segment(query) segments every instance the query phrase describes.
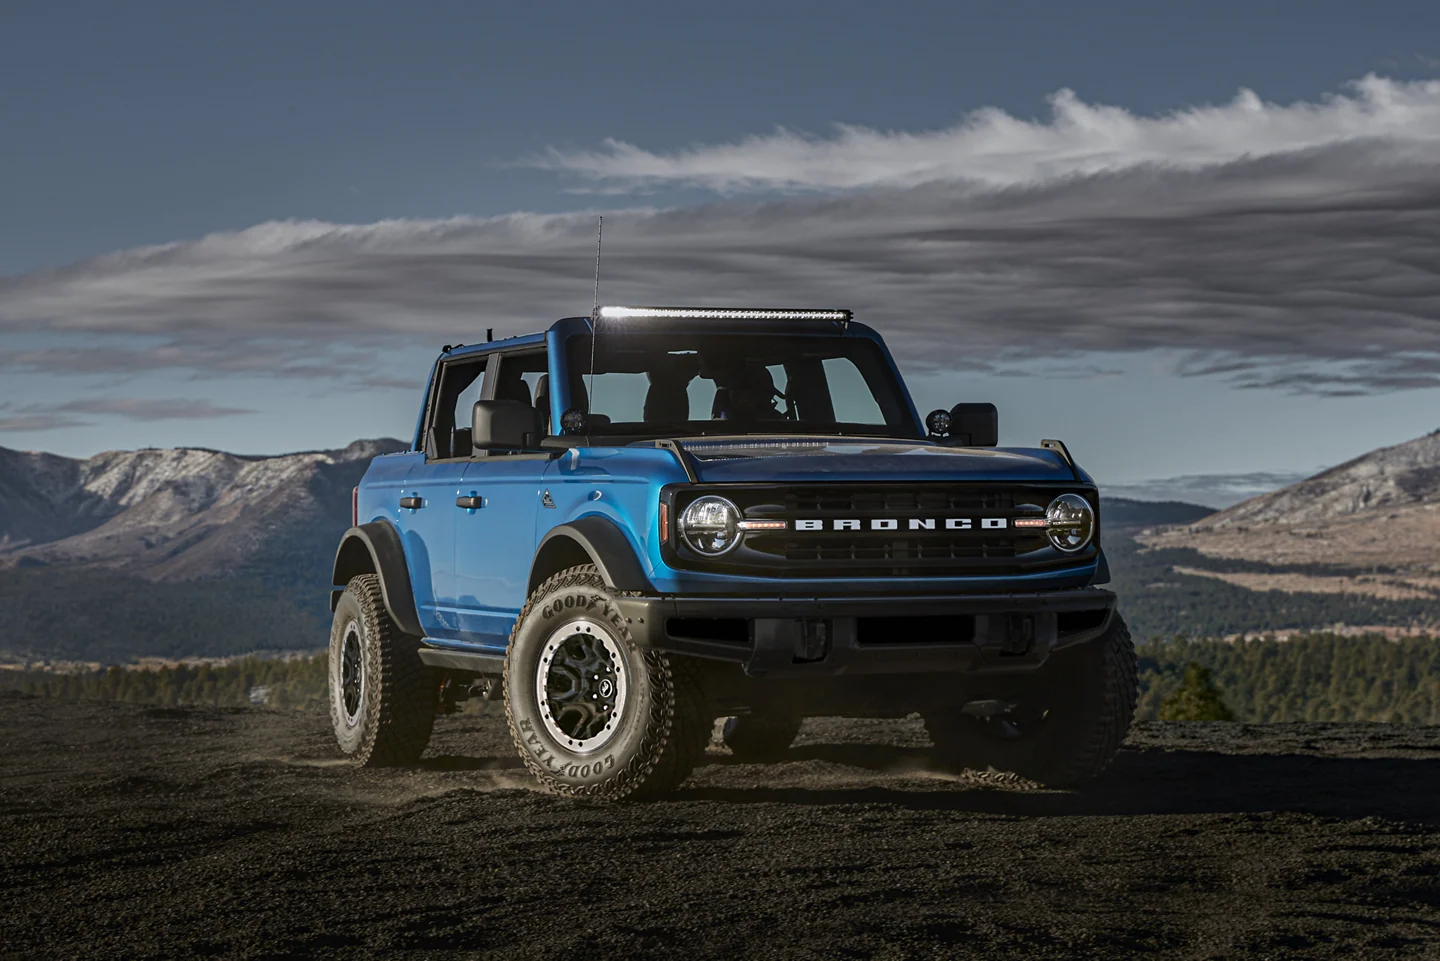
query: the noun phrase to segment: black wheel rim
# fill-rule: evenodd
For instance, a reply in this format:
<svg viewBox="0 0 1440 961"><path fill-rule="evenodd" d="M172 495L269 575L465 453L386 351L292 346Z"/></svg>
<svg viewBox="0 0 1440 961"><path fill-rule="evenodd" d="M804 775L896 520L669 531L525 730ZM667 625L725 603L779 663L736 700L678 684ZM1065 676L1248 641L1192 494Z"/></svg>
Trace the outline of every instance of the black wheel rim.
<svg viewBox="0 0 1440 961"><path fill-rule="evenodd" d="M562 744L578 752L596 749L610 737L623 711L626 689L624 673L615 643L604 630L591 622L581 620L562 626L547 643L541 660L537 688L546 727Z"/></svg>
<svg viewBox="0 0 1440 961"><path fill-rule="evenodd" d="M342 644L340 680L341 702L347 721L353 724L358 716L363 696L364 680L362 646L358 625L353 621L347 624Z"/></svg>

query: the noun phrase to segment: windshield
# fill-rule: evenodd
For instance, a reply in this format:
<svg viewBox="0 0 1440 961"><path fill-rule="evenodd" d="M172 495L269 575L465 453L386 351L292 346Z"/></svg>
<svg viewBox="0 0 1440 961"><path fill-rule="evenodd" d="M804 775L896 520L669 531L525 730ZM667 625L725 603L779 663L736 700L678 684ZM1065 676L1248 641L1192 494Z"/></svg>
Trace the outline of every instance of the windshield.
<svg viewBox="0 0 1440 961"><path fill-rule="evenodd" d="M835 335L698 334L692 331L615 332L601 328L594 361L593 396L589 408L591 434L655 437L749 433L824 434L900 437L919 437L903 392L880 346L870 339ZM590 337L572 338L568 352L572 402L582 407L590 389Z"/></svg>

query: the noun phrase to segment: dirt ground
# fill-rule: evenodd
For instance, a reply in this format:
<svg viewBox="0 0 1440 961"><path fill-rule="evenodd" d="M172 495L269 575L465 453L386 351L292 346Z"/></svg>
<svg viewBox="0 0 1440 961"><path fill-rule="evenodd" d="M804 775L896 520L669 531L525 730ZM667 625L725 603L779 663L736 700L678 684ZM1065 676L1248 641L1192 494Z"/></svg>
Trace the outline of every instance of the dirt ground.
<svg viewBox="0 0 1440 961"><path fill-rule="evenodd" d="M1148 724L1138 728L1110 775L1087 793L1044 792L999 779L932 771L926 737L916 722L810 721L787 761L766 766L734 764L720 747L673 799L620 808L558 799L532 791L496 717L441 718L427 758L415 769L363 772L337 762L324 716L251 710L157 709L0 695L0 887L0 955L7 957L307 957L752 958L1440 957L1440 728L1351 725Z"/></svg>

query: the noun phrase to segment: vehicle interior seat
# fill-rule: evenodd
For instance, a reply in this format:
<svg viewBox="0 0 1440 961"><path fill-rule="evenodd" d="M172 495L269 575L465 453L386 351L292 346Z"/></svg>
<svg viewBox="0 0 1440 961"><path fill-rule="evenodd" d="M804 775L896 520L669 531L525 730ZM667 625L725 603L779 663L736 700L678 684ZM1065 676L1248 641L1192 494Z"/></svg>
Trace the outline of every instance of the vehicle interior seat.
<svg viewBox="0 0 1440 961"><path fill-rule="evenodd" d="M691 357L672 357L663 367L645 372L650 383L644 403L643 420L645 424L688 422L690 405L688 385L698 373L698 360Z"/></svg>
<svg viewBox="0 0 1440 961"><path fill-rule="evenodd" d="M494 396L494 400L505 400L518 401L528 405L533 404L529 385L519 376L520 372L517 371L513 379L502 375L502 379L497 383Z"/></svg>

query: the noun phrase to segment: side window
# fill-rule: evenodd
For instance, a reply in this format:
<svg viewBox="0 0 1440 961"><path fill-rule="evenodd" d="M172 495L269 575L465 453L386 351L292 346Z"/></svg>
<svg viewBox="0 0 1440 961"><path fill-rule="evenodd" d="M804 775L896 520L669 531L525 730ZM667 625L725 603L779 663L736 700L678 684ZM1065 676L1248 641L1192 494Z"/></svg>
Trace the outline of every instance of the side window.
<svg viewBox="0 0 1440 961"><path fill-rule="evenodd" d="M776 390L782 395L786 393L788 385L788 374L783 364L776 364L766 367ZM796 406L787 397L777 396L775 402L779 412L792 419L796 416L796 412L791 409Z"/></svg>
<svg viewBox="0 0 1440 961"><path fill-rule="evenodd" d="M824 358L823 367L833 405L835 422L843 424L884 425L886 420L863 374L850 359L842 357Z"/></svg>
<svg viewBox="0 0 1440 961"><path fill-rule="evenodd" d="M591 409L595 413L604 415L613 423L641 423L644 419L644 408L650 385L649 379L644 372L608 372L595 377ZM675 416L679 417L684 412L677 412Z"/></svg>
<svg viewBox="0 0 1440 961"><path fill-rule="evenodd" d="M490 399L520 402L533 407L537 412L542 435L551 433L547 352L543 349L502 353L496 359L498 364L488 379L494 386L485 388ZM497 450L490 454L501 454Z"/></svg>
<svg viewBox="0 0 1440 961"><path fill-rule="evenodd" d="M460 392L454 405L453 416L456 429L460 430L468 428L471 422L474 403L480 399L484 380L483 376L477 376L471 384ZM483 365L481 371L483 373Z"/></svg>
<svg viewBox="0 0 1440 961"><path fill-rule="evenodd" d="M706 421L711 419L717 387L713 380L696 376L687 387L687 393L689 401L689 408L688 419L692 421Z"/></svg>
<svg viewBox="0 0 1440 961"><path fill-rule="evenodd" d="M470 432L471 409L480 392L488 359L482 357L474 360L460 360L444 363L439 374L439 388L425 435L425 452L427 461L469 457L471 453Z"/></svg>

